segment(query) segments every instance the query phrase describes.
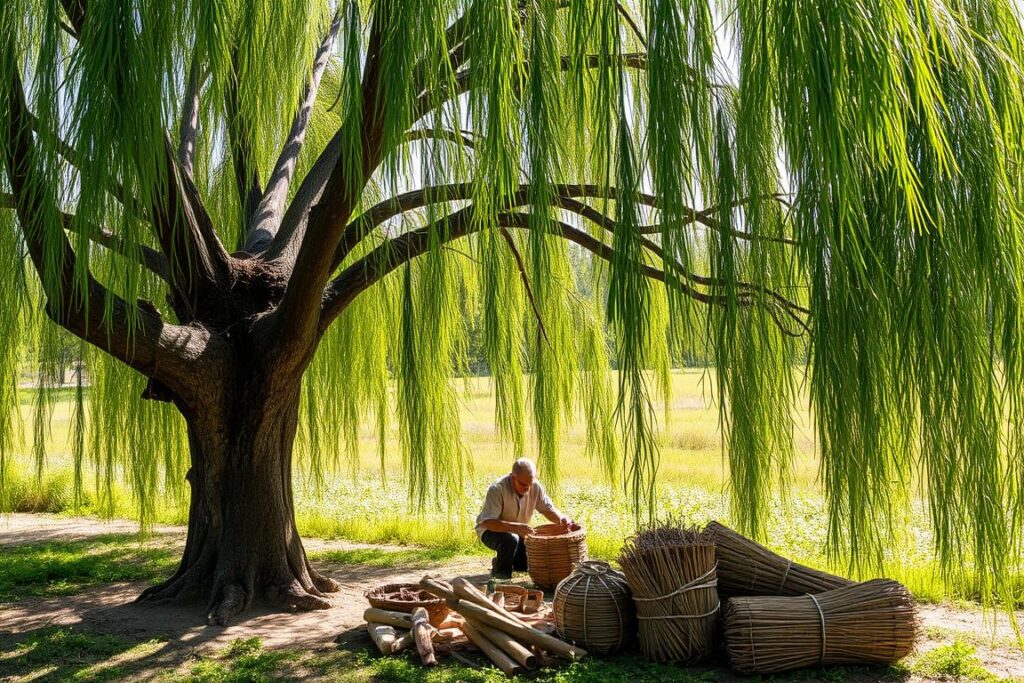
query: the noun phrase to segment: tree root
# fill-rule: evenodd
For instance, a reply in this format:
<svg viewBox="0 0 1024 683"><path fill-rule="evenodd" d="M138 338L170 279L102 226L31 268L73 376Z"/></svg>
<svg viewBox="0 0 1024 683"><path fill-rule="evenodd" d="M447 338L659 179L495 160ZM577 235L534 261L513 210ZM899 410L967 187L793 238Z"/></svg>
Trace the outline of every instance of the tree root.
<svg viewBox="0 0 1024 683"><path fill-rule="evenodd" d="M276 603L283 604L294 610L302 611L322 609L328 609L332 607L332 603L327 599L314 594L304 589L298 581L294 581L284 586L271 587L267 593L268 599Z"/></svg>
<svg viewBox="0 0 1024 683"><path fill-rule="evenodd" d="M208 614L208 624L213 625L225 626L231 618L245 609L249 601L246 591L239 584L228 584L222 589L220 602L215 604Z"/></svg>

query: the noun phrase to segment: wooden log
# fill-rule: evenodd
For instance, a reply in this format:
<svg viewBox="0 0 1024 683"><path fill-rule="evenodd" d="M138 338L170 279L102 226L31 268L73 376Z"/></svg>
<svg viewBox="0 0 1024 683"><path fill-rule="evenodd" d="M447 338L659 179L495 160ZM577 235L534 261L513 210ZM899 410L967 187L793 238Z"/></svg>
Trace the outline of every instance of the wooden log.
<svg viewBox="0 0 1024 683"><path fill-rule="evenodd" d="M395 629L389 625L367 622L367 629L368 633L382 655L388 655L392 654L394 644L397 638Z"/></svg>
<svg viewBox="0 0 1024 683"><path fill-rule="evenodd" d="M380 624L384 624L403 629L411 629L413 622L410 614L371 607L365 610L363 616L365 621Z"/></svg>
<svg viewBox="0 0 1024 683"><path fill-rule="evenodd" d="M527 669L536 669L538 661L534 653L507 633L495 628L486 625L474 619L467 619L469 623L514 660Z"/></svg>
<svg viewBox="0 0 1024 683"><path fill-rule="evenodd" d="M460 597L454 591L452 586L446 582L435 577L425 576L420 582L420 587L437 596L450 600L456 600Z"/></svg>
<svg viewBox="0 0 1024 683"><path fill-rule="evenodd" d="M467 580L463 578L456 578L451 583L454 591L459 598L463 600L467 600L497 613L508 618L510 620L525 626L525 624L509 611L505 609L503 605L498 605L487 599L486 595L480 591Z"/></svg>
<svg viewBox="0 0 1024 683"><path fill-rule="evenodd" d="M424 666L433 666L437 664L433 646L431 635L432 628L429 624L429 618L426 609L422 607L417 607L412 614L412 632L416 645L417 651Z"/></svg>
<svg viewBox="0 0 1024 683"><path fill-rule="evenodd" d="M477 629L472 622L468 621L463 625L463 629L470 641L484 652L493 663L509 677L513 676L521 672L521 668L519 664L511 658Z"/></svg>
<svg viewBox="0 0 1024 683"><path fill-rule="evenodd" d="M394 654L414 646L415 644L414 638L412 632L407 632L398 636L392 646L391 654Z"/></svg>
<svg viewBox="0 0 1024 683"><path fill-rule="evenodd" d="M468 619L475 619L504 632L512 636L517 640L530 644L572 660L577 660L587 655L585 650L571 645L548 634L517 622L513 622L494 612L468 601L459 601L452 607Z"/></svg>

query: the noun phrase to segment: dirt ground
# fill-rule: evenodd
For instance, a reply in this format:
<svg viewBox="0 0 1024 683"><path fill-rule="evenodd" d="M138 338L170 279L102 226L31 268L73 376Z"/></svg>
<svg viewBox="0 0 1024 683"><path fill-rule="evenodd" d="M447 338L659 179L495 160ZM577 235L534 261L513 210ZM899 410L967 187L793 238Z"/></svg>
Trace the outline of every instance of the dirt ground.
<svg viewBox="0 0 1024 683"><path fill-rule="evenodd" d="M318 568L341 583L341 591L329 597L334 607L326 611L286 613L256 605L225 628L207 626L203 606L177 607L137 605L133 601L145 584L117 583L91 588L70 596L24 599L12 604L0 604L0 641L46 626L75 626L97 633L116 635L138 641L156 638L167 642L150 660L154 668L176 668L194 656L218 650L237 638L259 637L267 648L317 648L364 638L362 613L367 605L363 594L368 588L387 582L417 581L426 573L438 573L449 577L464 576L481 584L487 581L487 558L464 558L442 565L407 567L401 569L318 563ZM1013 629L1006 614L940 605L920 605L922 632L918 650L925 651L958 637L977 647L977 655L986 669L1001 677L1024 677L1024 653L1015 645ZM0 517L0 563L4 547L46 540L78 540L105 534L135 532L137 528L133 522L16 514ZM305 540L308 550L345 550L383 547L339 541ZM179 527L156 527L153 534L176 545L184 545L184 529ZM1024 612L1017 617L1024 624Z"/></svg>

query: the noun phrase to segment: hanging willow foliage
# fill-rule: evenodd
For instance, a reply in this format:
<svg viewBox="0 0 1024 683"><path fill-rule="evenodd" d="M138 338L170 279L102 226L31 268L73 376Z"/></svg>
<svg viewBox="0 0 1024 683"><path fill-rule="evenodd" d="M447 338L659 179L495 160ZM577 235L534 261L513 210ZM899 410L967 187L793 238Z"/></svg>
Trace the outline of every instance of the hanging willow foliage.
<svg viewBox="0 0 1024 683"><path fill-rule="evenodd" d="M198 265L153 227L181 187L233 263L265 275L272 307L294 305L269 278L319 250L334 257L317 286L323 301L303 382L298 464L312 481L357 460L361 425L371 423L381 444L396 419L412 501L457 494L471 460L461 440L455 375L467 372L469 347L479 348L493 380L498 430L517 454L536 450L544 478L554 487L569 455L558 448L567 424L583 416L589 457L611 477L620 477L640 517L654 511L658 463L656 399L668 399L670 363L700 357L714 362L736 522L749 534L763 532L772 495L786 489L793 446L793 410L802 373L807 374L828 508L830 548L863 566L879 561L895 514L919 480L929 499L937 552L951 572L970 557L985 596L999 590L1009 558L1020 555L1024 511L1024 349L1021 334L1022 259L1021 146L1024 123L1024 30L1010 0L733 0L568 0L372 0L7 0L0 8L0 152L0 265L12 276L0 290L0 495L19 428L16 384L26 357L40 369L35 436L40 469L56 359L69 345L87 369L75 390L74 447L76 501L90 461L106 504L118 476L131 483L142 521L151 520L158 491L182 495L190 448L176 406L140 400L160 394L131 356L109 357L102 333L82 347L48 321L80 306L100 307L108 332L122 316L140 336L154 311L166 322L205 326L178 290ZM342 217L325 244L304 243L318 210ZM227 338L237 321L203 328Z"/></svg>

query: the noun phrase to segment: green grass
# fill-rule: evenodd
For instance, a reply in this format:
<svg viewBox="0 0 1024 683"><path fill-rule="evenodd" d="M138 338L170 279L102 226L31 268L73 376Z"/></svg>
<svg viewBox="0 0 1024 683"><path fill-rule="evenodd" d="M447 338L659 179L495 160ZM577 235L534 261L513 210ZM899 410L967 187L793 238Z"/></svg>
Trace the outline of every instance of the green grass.
<svg viewBox="0 0 1024 683"><path fill-rule="evenodd" d="M72 594L89 587L123 581L153 581L171 575L181 554L179 548L158 539L146 539L130 534L110 534L79 541L50 541L20 545L2 549L3 560L0 564L0 603L13 601L23 596L51 596Z"/></svg>
<svg viewBox="0 0 1024 683"><path fill-rule="evenodd" d="M67 682L98 683L104 681L124 680L140 669L148 666L147 659L163 647L162 641L154 640L134 643L114 636L89 633L69 626L38 629L16 643L0 645L0 680L30 680L34 682Z"/></svg>
<svg viewBox="0 0 1024 683"><path fill-rule="evenodd" d="M395 550L379 548L365 548L338 550L325 550L308 552L310 560L345 565L356 564L366 566L383 568L398 567L409 568L424 567L443 563L458 557L462 554L448 548L433 548L426 547Z"/></svg>
<svg viewBox="0 0 1024 683"><path fill-rule="evenodd" d="M945 678L968 681L996 681L1000 678L983 667L976 654L975 647L958 638L951 644L937 647L927 652L920 657L911 665L910 670L914 673L931 678Z"/></svg>
<svg viewBox="0 0 1024 683"><path fill-rule="evenodd" d="M318 490L303 472L303 452L297 453L296 512L300 532L308 537L341 538L369 543L417 546L438 553L437 557L485 552L471 529L486 485L507 471L514 454L497 436L492 395L488 378L457 380L462 394L462 435L472 458L460 499L448 506L431 504L424 510L411 509L403 480L401 451L395 424L385 436L383 465L378 459L379 443L370 425L360 431L359 454L340 453L338 470L329 473L323 488ZM693 525L716 519L729 523L729 496L716 407L704 392L713 383L698 370L674 371L672 401L658 410L662 417L660 437L659 512ZM822 553L827 531L824 499L817 479L817 463L807 410L795 410L796 432L792 487L773 501L766 542L771 548L802 563L846 573L850 569ZM584 454L584 431L577 425L567 427L562 442L563 479L554 496L557 505L587 526L589 552L595 557L614 558L634 526L634 513L619 487L610 485ZM927 509L920 500L911 500L894 524L893 540L883 565L858 575L863 579L881 574L904 582L921 601L974 600L979 596L968 567L946 576L935 563ZM70 454L67 440L71 405L66 401L56 404L45 473L41 479L35 476L35 464L27 449L15 457L10 472L9 495L4 510L72 512ZM155 522L182 524L186 519L188 502L161 495ZM131 495L121 484L114 485L113 507L115 516L130 517L135 513ZM100 509L97 495L88 487L79 512L90 513ZM379 556L366 560L383 567L409 558ZM1024 605L1024 582L1018 580L1015 602ZM91 484L94 475L89 469L84 480ZM25 403L26 418L30 418L31 403Z"/></svg>

